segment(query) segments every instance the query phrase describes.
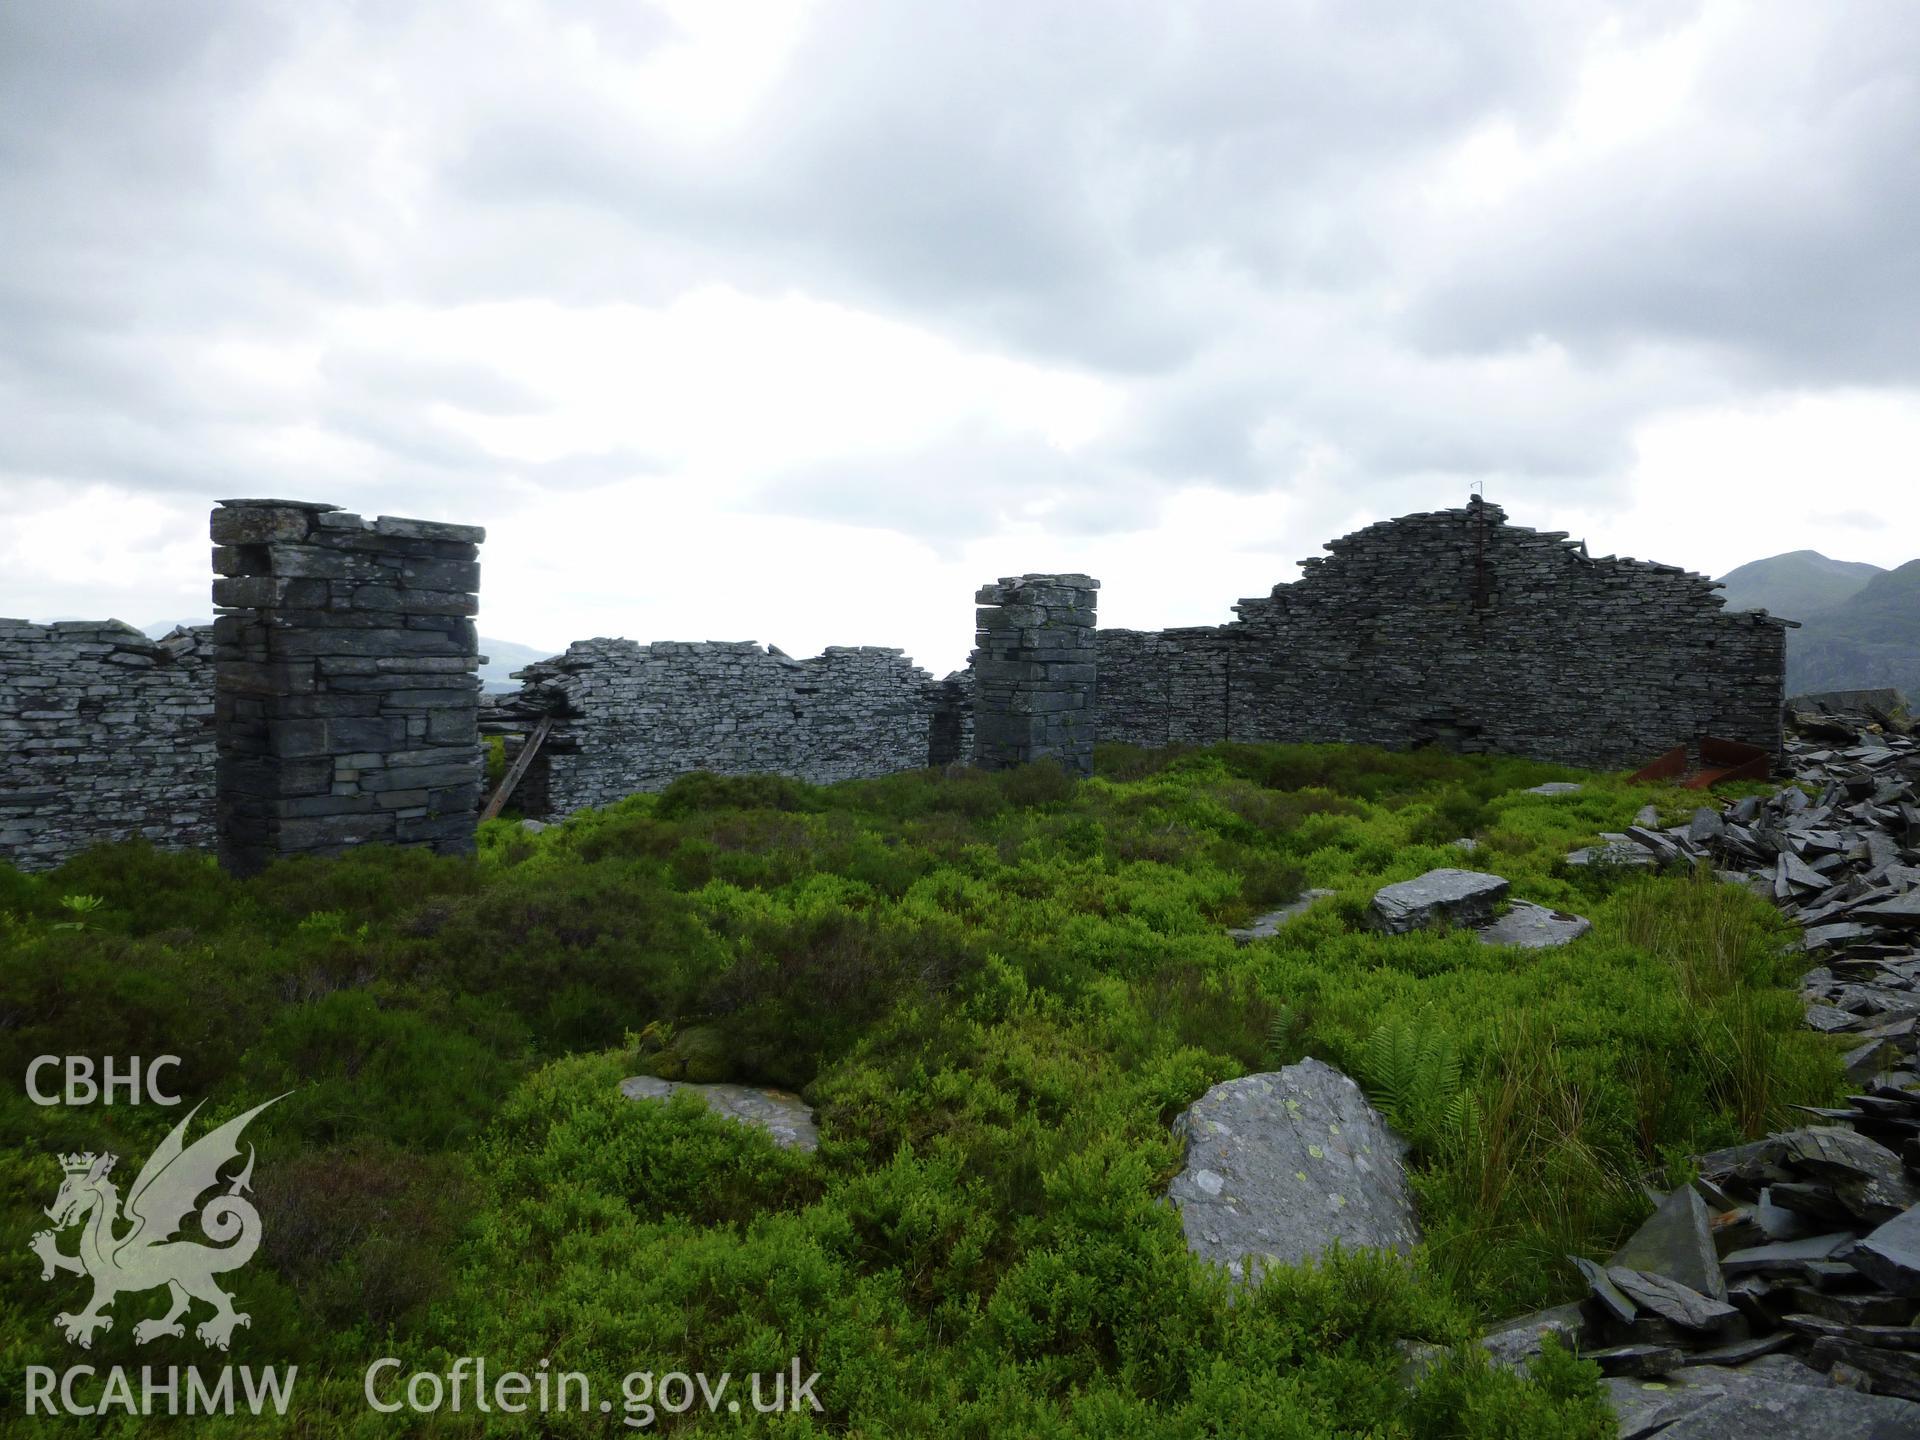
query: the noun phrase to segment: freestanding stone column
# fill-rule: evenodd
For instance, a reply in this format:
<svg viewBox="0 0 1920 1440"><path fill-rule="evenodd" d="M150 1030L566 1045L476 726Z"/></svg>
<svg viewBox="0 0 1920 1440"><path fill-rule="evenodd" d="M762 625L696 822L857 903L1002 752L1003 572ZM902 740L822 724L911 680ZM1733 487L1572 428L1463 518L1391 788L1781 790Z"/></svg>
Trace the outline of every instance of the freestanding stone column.
<svg viewBox="0 0 1920 1440"><path fill-rule="evenodd" d="M479 527L382 517L369 521L326 504L246 499L224 501L212 512L215 624L216 811L221 864L235 873L253 873L278 856L337 853L363 842L429 846L442 854L472 852L481 769L477 729L477 608Z"/></svg>
<svg viewBox="0 0 1920 1440"><path fill-rule="evenodd" d="M1091 775L1096 724L1094 701L1096 670L1095 616L1098 581L1081 574L1032 574L1002 579L977 591L977 646L972 656L975 692L974 762L983 769L1004 769L1046 757L1057 760L1070 775Z"/></svg>

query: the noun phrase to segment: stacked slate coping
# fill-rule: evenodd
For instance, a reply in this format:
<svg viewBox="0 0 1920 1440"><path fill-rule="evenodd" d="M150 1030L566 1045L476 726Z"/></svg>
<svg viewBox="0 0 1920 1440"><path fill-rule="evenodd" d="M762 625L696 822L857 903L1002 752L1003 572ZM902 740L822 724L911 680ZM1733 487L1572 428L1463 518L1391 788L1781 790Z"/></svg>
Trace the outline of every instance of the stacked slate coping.
<svg viewBox="0 0 1920 1440"><path fill-rule="evenodd" d="M22 870L49 869L93 844L138 838L163 848L210 848L215 839L214 772L215 748L211 626L177 628L156 642L123 621L66 621L43 625L0 618L0 857Z"/></svg>
<svg viewBox="0 0 1920 1440"><path fill-rule="evenodd" d="M1094 706L1096 673L1095 627L1098 581L1081 574L1032 574L1003 578L978 590L976 646L971 658L974 692L974 764L986 770L1004 769L1043 759L1056 760L1070 775L1091 776L1096 726Z"/></svg>
<svg viewBox="0 0 1920 1440"><path fill-rule="evenodd" d="M369 520L327 504L271 499L223 500L210 517L214 570L218 844L224 866L248 874L279 857L335 854L367 842L427 846L441 853L471 853L482 768L477 729L477 608L479 527L384 516Z"/></svg>

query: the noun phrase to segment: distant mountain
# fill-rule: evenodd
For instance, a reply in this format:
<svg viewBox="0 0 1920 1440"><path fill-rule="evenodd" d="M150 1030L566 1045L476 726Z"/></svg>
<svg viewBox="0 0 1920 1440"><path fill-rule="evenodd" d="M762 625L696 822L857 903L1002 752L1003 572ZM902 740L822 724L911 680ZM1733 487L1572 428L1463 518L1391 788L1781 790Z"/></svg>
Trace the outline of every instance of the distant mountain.
<svg viewBox="0 0 1920 1440"><path fill-rule="evenodd" d="M1802 620L1843 603L1860 592L1875 576L1886 573L1873 564L1833 560L1813 550L1800 550L1758 560L1741 566L1721 577L1727 610L1765 609L1786 619Z"/></svg>
<svg viewBox="0 0 1920 1440"><path fill-rule="evenodd" d="M546 658L559 652L491 638L479 637L479 651L490 658L478 670L483 690L490 693L507 692L519 687L510 677L510 672L537 660ZM211 624L211 618L203 618L158 622L142 627L148 638L159 639L178 626L186 627Z"/></svg>
<svg viewBox="0 0 1920 1440"><path fill-rule="evenodd" d="M1894 685L1912 701L1920 702L1920 559L1874 575L1863 588L1845 600L1808 618L1801 630L1788 632L1788 693Z"/></svg>
<svg viewBox="0 0 1920 1440"><path fill-rule="evenodd" d="M518 643L479 637L479 652L489 660L479 668L483 691L490 693L508 692L519 688L519 683L510 678L511 672L535 661L548 658L560 652L555 650L533 647Z"/></svg>
<svg viewBox="0 0 1920 1440"><path fill-rule="evenodd" d="M211 617L203 617L157 622L141 627L144 634L150 639L157 640L172 632L176 628L189 628L208 625L212 623Z"/></svg>

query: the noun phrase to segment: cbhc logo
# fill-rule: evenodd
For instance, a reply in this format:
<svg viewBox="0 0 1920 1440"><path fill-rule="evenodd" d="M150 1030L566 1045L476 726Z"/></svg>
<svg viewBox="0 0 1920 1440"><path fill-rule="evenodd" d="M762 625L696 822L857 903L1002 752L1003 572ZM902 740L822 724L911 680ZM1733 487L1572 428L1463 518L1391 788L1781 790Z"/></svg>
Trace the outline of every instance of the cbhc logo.
<svg viewBox="0 0 1920 1440"><path fill-rule="evenodd" d="M179 1095L162 1093L159 1073L182 1063L179 1056L163 1055L145 1063L137 1055L124 1061L106 1056L97 1069L92 1057L40 1055L29 1064L26 1074L26 1090L30 1099L39 1106L114 1104L116 1092L124 1094L122 1103L137 1104L144 1098L158 1105L173 1106L181 1103ZM52 1093L41 1090L41 1075L47 1070L58 1070L64 1080L61 1089Z"/></svg>

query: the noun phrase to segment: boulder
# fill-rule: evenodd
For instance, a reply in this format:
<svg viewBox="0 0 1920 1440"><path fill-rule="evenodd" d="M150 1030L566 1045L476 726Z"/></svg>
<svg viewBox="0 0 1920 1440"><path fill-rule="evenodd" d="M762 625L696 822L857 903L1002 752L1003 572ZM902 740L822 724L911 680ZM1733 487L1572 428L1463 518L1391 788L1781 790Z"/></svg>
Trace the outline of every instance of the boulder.
<svg viewBox="0 0 1920 1440"><path fill-rule="evenodd" d="M621 1093L630 1099L665 1100L680 1091L691 1092L715 1112L738 1123L760 1129L781 1147L811 1152L818 1148L818 1132L811 1108L793 1094L779 1090L726 1083L705 1084L660 1079L652 1076L635 1076L621 1081Z"/></svg>
<svg viewBox="0 0 1920 1440"><path fill-rule="evenodd" d="M1388 934L1408 933L1439 921L1462 927L1475 927L1492 921L1495 905L1509 893L1509 881L1494 875L1453 868L1438 868L1413 879L1382 887L1371 900L1371 915L1376 928Z"/></svg>
<svg viewBox="0 0 1920 1440"><path fill-rule="evenodd" d="M1344 1247L1408 1251L1418 1236L1404 1165L1405 1148L1350 1078L1315 1059L1217 1084L1176 1119L1173 1130L1187 1142L1185 1166L1168 1187L1191 1251L1242 1280L1253 1281L1265 1265L1297 1263L1323 1254L1336 1240Z"/></svg>

